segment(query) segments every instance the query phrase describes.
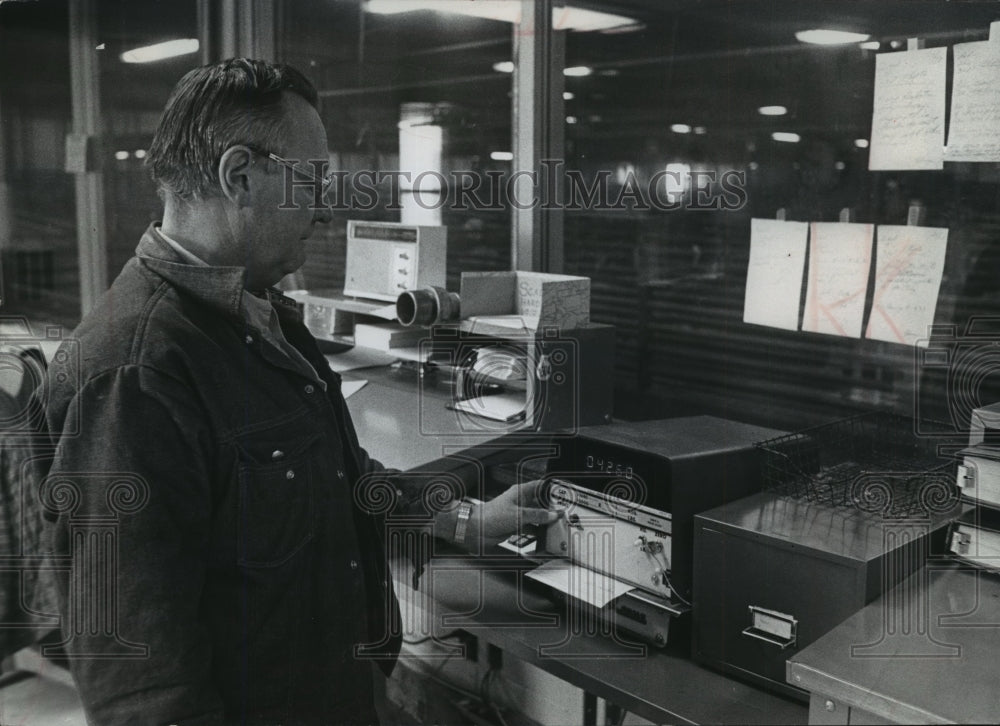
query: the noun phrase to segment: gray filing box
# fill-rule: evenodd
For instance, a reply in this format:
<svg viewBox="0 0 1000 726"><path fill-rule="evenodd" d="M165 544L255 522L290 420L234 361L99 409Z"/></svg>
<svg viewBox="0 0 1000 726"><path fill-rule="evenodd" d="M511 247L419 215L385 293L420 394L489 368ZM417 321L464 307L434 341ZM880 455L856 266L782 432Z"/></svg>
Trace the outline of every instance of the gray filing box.
<svg viewBox="0 0 1000 726"><path fill-rule="evenodd" d="M805 697L805 693L786 684L784 661L920 567L930 552L942 552L948 521L961 511L961 504L952 512L927 518L891 519L849 508L794 499L764 491L695 516L694 566L693 649L695 660L789 695Z"/></svg>

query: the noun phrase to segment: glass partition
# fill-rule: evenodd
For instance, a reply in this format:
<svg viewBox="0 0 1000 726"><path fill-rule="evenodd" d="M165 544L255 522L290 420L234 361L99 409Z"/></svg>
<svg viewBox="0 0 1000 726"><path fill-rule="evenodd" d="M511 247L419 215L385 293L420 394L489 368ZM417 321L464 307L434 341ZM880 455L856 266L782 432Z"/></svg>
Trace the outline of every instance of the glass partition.
<svg viewBox="0 0 1000 726"><path fill-rule="evenodd" d="M511 62L512 23L504 20L434 9L434 3L295 0L281 3L278 57L306 71L320 90L323 118L329 138L331 169L338 174L333 223L316 232L300 282L310 290L343 290L347 219L357 219L442 224L448 227L447 288L458 291L461 271L510 269L510 211L504 204L492 200L485 188L478 195L485 203L459 199L457 190L463 178L497 179L510 173L511 125L511 74L502 64Z"/></svg>
<svg viewBox="0 0 1000 726"><path fill-rule="evenodd" d="M73 179L65 171L64 139L71 128L70 79L68 32L69 14L66 2L45 3L0 3L0 202L0 266L2 270L0 313L4 316L30 316L37 321L71 323L79 316L79 274L77 262L75 205Z"/></svg>
<svg viewBox="0 0 1000 726"><path fill-rule="evenodd" d="M790 429L873 408L940 417L966 417L971 403L957 404L949 385L959 385L965 398L991 402L1000 392L1000 374L979 362L967 371L928 370L914 346L752 325L742 322L752 218L904 225L913 213L922 225L949 228L949 246L935 323L957 326L959 345L970 317L995 315L998 297L987 279L996 254L998 177L996 164L948 163L939 171L872 171L868 169L876 56L905 49L908 37L918 37L927 48L985 39L996 10L981 4L924 3L705 3L688 5L628 4L644 25L638 31L569 36L566 65L588 69L566 83L566 164L590 180L606 177L608 202L566 211L566 272L593 277L593 319L618 326L616 390L619 416L642 417L708 413ZM798 31L834 28L867 34L846 44L820 45L798 40ZM619 8L625 3L603 3L600 7Z"/></svg>

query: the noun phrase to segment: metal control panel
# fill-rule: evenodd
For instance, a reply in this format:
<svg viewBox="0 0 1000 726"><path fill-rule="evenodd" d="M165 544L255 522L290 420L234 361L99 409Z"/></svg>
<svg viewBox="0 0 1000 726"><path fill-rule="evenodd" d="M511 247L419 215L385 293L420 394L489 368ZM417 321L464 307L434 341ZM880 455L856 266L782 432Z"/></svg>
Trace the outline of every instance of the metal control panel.
<svg viewBox="0 0 1000 726"><path fill-rule="evenodd" d="M666 598L672 595L670 580L672 539L670 515L605 494L601 494L558 478L550 483L550 507L559 512L559 518L546 529L545 549L551 554L567 557L570 561Z"/></svg>

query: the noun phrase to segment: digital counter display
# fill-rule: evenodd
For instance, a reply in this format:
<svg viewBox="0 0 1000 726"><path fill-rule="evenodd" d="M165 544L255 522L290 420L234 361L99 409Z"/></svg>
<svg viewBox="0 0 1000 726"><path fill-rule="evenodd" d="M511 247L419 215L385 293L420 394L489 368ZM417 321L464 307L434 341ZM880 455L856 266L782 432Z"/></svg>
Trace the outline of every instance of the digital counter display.
<svg viewBox="0 0 1000 726"><path fill-rule="evenodd" d="M596 455L588 454L584 456L584 469L589 472L598 472L610 474L630 480L634 477L634 467L630 464L617 463L611 459L605 460L602 455Z"/></svg>
<svg viewBox="0 0 1000 726"><path fill-rule="evenodd" d="M660 457L644 452L613 444L582 439L576 439L563 445L561 455L551 468L551 472L572 481L577 477L576 483L590 489L664 511L670 511L669 474L669 463Z"/></svg>

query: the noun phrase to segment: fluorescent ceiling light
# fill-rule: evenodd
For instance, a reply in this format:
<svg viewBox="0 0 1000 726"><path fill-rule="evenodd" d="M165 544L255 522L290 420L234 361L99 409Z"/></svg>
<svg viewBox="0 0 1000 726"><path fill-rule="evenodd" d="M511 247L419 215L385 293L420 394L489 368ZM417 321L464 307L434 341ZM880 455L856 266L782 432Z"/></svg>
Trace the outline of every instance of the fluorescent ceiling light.
<svg viewBox="0 0 1000 726"><path fill-rule="evenodd" d="M636 20L627 17L569 6L553 8L553 30L569 30L581 32L600 31L615 29L622 29L636 24Z"/></svg>
<svg viewBox="0 0 1000 726"><path fill-rule="evenodd" d="M676 201L682 198L686 190L690 187L691 181L691 166L685 163L668 163L665 168L666 173L665 180L665 190L670 201Z"/></svg>
<svg viewBox="0 0 1000 726"><path fill-rule="evenodd" d="M771 116L781 116L787 114L787 107L780 105L769 105L757 108L760 115Z"/></svg>
<svg viewBox="0 0 1000 726"><path fill-rule="evenodd" d="M697 135L704 135L708 132L707 131L706 127L702 126L698 126L694 127L694 133Z"/></svg>
<svg viewBox="0 0 1000 726"><path fill-rule="evenodd" d="M369 0L364 4L367 12L385 15L391 15L424 10L431 10L518 24L521 19L521 3L510 0ZM552 19L554 29L586 32L625 28L636 24L636 20L628 17L567 6L553 8Z"/></svg>
<svg viewBox="0 0 1000 726"><path fill-rule="evenodd" d="M859 138L854 141L855 147L862 149L869 147L869 139Z"/></svg>
<svg viewBox="0 0 1000 726"><path fill-rule="evenodd" d="M514 157L513 153L509 151L494 151L490 153L490 158L495 161L512 161Z"/></svg>
<svg viewBox="0 0 1000 726"><path fill-rule="evenodd" d="M136 149L134 152L134 157L137 159L144 159L147 155L147 151L144 149Z"/></svg>
<svg viewBox="0 0 1000 726"><path fill-rule="evenodd" d="M495 71L503 73L513 73L514 69L514 63L511 61L503 61L501 62L494 63L492 67Z"/></svg>
<svg viewBox="0 0 1000 726"><path fill-rule="evenodd" d="M794 143L800 142L801 138L798 134L789 132L773 132L771 135L773 140L781 142Z"/></svg>
<svg viewBox="0 0 1000 726"><path fill-rule="evenodd" d="M881 45L879 41L868 41L860 43L860 47L865 50L869 50L876 51L880 49Z"/></svg>
<svg viewBox="0 0 1000 726"><path fill-rule="evenodd" d="M690 125L684 124L671 124L670 130L675 133L684 134L690 133L692 129Z"/></svg>
<svg viewBox="0 0 1000 726"><path fill-rule="evenodd" d="M567 91L563 93L563 99L566 101L574 100L575 96L572 92Z"/></svg>
<svg viewBox="0 0 1000 726"><path fill-rule="evenodd" d="M576 124L578 119L574 116L567 116L565 120L567 125L568 124Z"/></svg>
<svg viewBox="0 0 1000 726"><path fill-rule="evenodd" d="M129 157L129 152L124 150L117 150L114 155L116 160L127 160Z"/></svg>
<svg viewBox="0 0 1000 726"><path fill-rule="evenodd" d="M852 43L858 43L868 40L870 36L867 34L829 29L809 29L811 30L800 31L795 33L795 37L801 42L822 45L832 45Z"/></svg>
<svg viewBox="0 0 1000 726"><path fill-rule="evenodd" d="M571 67L568 67L563 70L564 76L577 77L583 77L591 75L593 72L592 68L585 66L575 66Z"/></svg>
<svg viewBox="0 0 1000 726"><path fill-rule="evenodd" d="M120 57L124 63L147 63L197 52L200 48L198 39L189 38L187 39L177 39L137 48L123 52Z"/></svg>

